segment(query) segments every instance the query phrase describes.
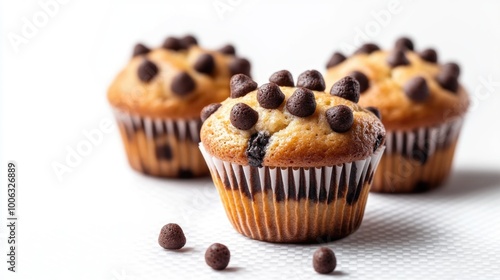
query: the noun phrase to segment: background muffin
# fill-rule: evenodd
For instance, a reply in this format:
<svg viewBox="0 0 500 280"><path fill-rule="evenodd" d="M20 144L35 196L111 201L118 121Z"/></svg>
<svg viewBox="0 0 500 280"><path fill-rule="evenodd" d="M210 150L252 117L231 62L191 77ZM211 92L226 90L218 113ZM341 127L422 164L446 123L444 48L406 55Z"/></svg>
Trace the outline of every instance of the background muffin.
<svg viewBox="0 0 500 280"><path fill-rule="evenodd" d="M459 134L469 102L466 90L457 82L461 70L456 63L439 64L436 51L431 48L416 52L413 43L409 38L399 38L392 50L384 51L374 44L365 44L348 58L339 53L334 53L327 65L326 83L331 85L346 75L352 76L359 81L361 88L360 105L378 107L382 116L382 120L387 130L387 149L382 159L372 187L372 191L385 192L419 192L438 187L448 176Z"/></svg>
<svg viewBox="0 0 500 280"><path fill-rule="evenodd" d="M231 81L231 97L221 103L208 106L202 113L202 119L206 119L202 127L200 148L205 157L229 219L237 231L251 238L274 242L301 242L316 241L321 238L334 239L345 237L359 227L363 216L370 184L384 147L385 130L376 115L356 104L359 97L359 82L347 76L344 84L332 88L331 94L326 93L323 77L315 69L300 74L296 87L290 72L283 70L273 74L268 83L260 86L245 75L235 75Z"/></svg>
<svg viewBox="0 0 500 280"><path fill-rule="evenodd" d="M250 64L248 60L236 56L234 46L227 45L215 52L199 47L195 38L189 35L181 38L168 37L160 48L151 49L139 43L134 47L133 57L112 83L108 91L108 99L115 112L130 165L137 170L149 175L172 177L187 177L208 175L208 171L197 146L199 142L199 131L201 124L199 117L202 108L210 103L222 101L229 96L229 81L231 76L240 73L250 75Z"/></svg>

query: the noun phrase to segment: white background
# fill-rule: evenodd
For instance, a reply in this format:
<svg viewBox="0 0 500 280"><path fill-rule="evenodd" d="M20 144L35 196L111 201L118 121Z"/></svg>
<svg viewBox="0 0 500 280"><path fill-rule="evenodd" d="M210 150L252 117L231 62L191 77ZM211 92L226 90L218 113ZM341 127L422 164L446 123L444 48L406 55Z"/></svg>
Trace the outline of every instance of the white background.
<svg viewBox="0 0 500 280"><path fill-rule="evenodd" d="M462 67L461 81L470 92L473 102L458 147L453 174L445 188L428 194L411 196L371 195L363 224L355 234L343 240L326 244L335 250L339 263L335 276L347 279L385 278L485 279L500 278L500 203L500 31L500 1L397 1L397 11L388 12L389 1L272 1L227 0L175 1L66 1L44 21L42 4L53 1L1 1L1 77L1 174L0 279L17 279L143 279L263 277L269 278L306 279L316 276L310 264L312 253L319 245L275 245L249 240L236 233L228 223L212 184L208 179L184 181L149 178L136 173L128 167L118 131L114 125L81 161L59 180L52 167L54 162L65 163L69 151L85 140L84 131L99 129L99 124L113 119L105 97L108 84L130 56L134 43L141 41L157 47L166 36L194 33L202 45L215 48L229 41L236 45L238 53L253 61L253 76L261 84L275 70L290 69L295 76L307 69L324 70L324 65L334 50L359 46L359 35L388 48L399 35L410 35L418 48L437 47L441 61L458 61ZM18 273L7 272L6 253L6 166L9 159L18 163ZM157 245L156 239L161 226L169 222L178 222L185 230L188 242L183 252L166 252ZM233 254L229 270L221 273L212 271L203 262L204 249L214 242L226 243ZM21 34L27 20L33 23L35 17L40 26L28 37ZM24 41L19 46L11 42L13 36L24 36ZM214 5L228 10L217 10Z"/></svg>

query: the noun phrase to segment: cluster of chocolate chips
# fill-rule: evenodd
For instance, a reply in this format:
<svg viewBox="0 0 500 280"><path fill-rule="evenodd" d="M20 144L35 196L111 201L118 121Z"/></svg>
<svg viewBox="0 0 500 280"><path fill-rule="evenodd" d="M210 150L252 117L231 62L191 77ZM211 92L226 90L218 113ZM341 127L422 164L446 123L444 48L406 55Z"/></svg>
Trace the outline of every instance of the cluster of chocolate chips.
<svg viewBox="0 0 500 280"><path fill-rule="evenodd" d="M400 66L411 65L406 55L406 51L414 51L414 44L412 40L405 37L400 37L395 43L393 50L389 53L386 62L393 68ZM440 72L435 78L441 87L455 93L458 88L458 80L460 69L456 63L448 63L441 66ZM407 82L404 86L404 91L409 98L416 102L423 102L430 96L426 80L422 76L417 76ZM421 59L430 63L438 63L438 58L437 52L432 48L428 48L416 53ZM348 75L355 78L360 83L360 93L365 92L369 86L369 81L366 75L359 71L354 71ZM372 43L365 43L353 53L356 54L368 54L380 50L378 46ZM326 67L331 68L341 63L347 59L342 53L335 52L327 63Z"/></svg>
<svg viewBox="0 0 500 280"><path fill-rule="evenodd" d="M257 90L256 97L260 106L266 109L278 109L285 102L285 108L291 114L298 117L305 118L314 114L317 106L314 91L325 91L325 83L322 75L317 70L308 70L299 75L297 82L297 88L289 98L285 101L285 94L281 91L280 87L294 87L295 85L293 78L290 72L286 70L281 70L271 75L269 82L258 87L257 83L247 76L242 74L233 76L230 83L231 93L231 98L237 98L242 97L252 91ZM355 71L351 76L347 76L335 83L330 90L331 95L339 97L358 103L361 89L365 90L368 86L368 78L362 73ZM354 122L353 110L349 107L344 105L338 105L326 110L325 116L331 129L336 132L341 133L349 131ZM230 117L231 124L238 129L243 130L249 130L256 124L259 118L258 112L246 104L241 102L234 105L231 110ZM220 104L211 104L204 108L201 114L203 122L220 107ZM371 108L373 113L380 118L380 113L375 108Z"/></svg>
<svg viewBox="0 0 500 280"><path fill-rule="evenodd" d="M133 53L133 57L138 56L144 56L143 60L139 65L137 72L138 77L143 83L148 83L159 74L159 69L156 64L145 57L152 49L138 42L134 48ZM217 51L223 54L234 56L228 66L231 75L242 73L249 76L251 68L250 62L244 58L236 57L236 51L234 46L228 44L224 46ZM185 96L193 92L196 87L194 79L186 72L182 71L173 77L170 90L178 96ZM196 38L190 34L180 38L174 37L169 37L162 43L162 48L173 51L181 51L189 49L191 46L198 45ZM199 73L211 76L215 74L216 64L214 57L208 53L201 53L192 66L195 71Z"/></svg>

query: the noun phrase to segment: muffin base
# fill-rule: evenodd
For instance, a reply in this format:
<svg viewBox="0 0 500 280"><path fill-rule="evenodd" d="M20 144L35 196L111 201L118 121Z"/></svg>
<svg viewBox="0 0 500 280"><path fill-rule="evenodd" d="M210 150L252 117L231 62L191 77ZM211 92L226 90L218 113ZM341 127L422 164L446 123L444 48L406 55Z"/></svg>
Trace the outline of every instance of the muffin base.
<svg viewBox="0 0 500 280"><path fill-rule="evenodd" d="M345 237L354 232L361 224L368 196L374 173L385 147L379 148L372 156L367 159L332 167L306 168L284 168L256 167L244 166L222 161L208 154L200 144L202 152L209 166L214 183L219 193L227 215L234 228L240 233L250 238L264 241L281 243L328 242Z"/></svg>
<svg viewBox="0 0 500 280"><path fill-rule="evenodd" d="M438 188L447 178L451 169L455 150L463 121L462 119L457 119L437 127L427 128L422 128L416 131L388 131L386 141L387 149L380 162L380 164L375 176L371 191L375 192L392 193L416 193L428 191Z"/></svg>
<svg viewBox="0 0 500 280"><path fill-rule="evenodd" d="M209 171L198 148L199 136L199 129L202 121L198 119L189 120L154 119L133 115L116 110L115 115L119 128L121 136L130 166L134 169L145 174L154 176L176 178L187 178L204 176L208 175Z"/></svg>

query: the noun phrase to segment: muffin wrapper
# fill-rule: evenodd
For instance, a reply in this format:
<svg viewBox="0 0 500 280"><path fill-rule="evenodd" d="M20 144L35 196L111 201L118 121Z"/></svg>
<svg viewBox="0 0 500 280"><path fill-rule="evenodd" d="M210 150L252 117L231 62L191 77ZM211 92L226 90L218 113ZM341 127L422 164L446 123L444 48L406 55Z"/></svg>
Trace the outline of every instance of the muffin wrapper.
<svg viewBox="0 0 500 280"><path fill-rule="evenodd" d="M209 154L200 142L200 149L208 165L229 219L237 231L250 238L273 242L326 242L347 236L358 228L362 220L369 190L375 170L383 153L385 147L381 147L371 156L365 159L334 166L328 166L313 168L292 168L254 167L237 164L221 160Z"/></svg>
<svg viewBox="0 0 500 280"><path fill-rule="evenodd" d="M459 118L438 126L432 127L424 127L411 131L387 131L386 138L386 150L375 176L374 182L371 190L377 192L390 192L394 193L411 192L420 192L438 187L447 177L451 168L455 148L461 129L463 122L463 118Z"/></svg>
<svg viewBox="0 0 500 280"><path fill-rule="evenodd" d="M135 169L143 173L150 175L166 177L179 177L184 178L208 175L208 169L197 146L200 140L199 132L201 125L201 119L183 119L153 118L130 114L119 110L114 109L114 114L118 123L130 165Z"/></svg>

